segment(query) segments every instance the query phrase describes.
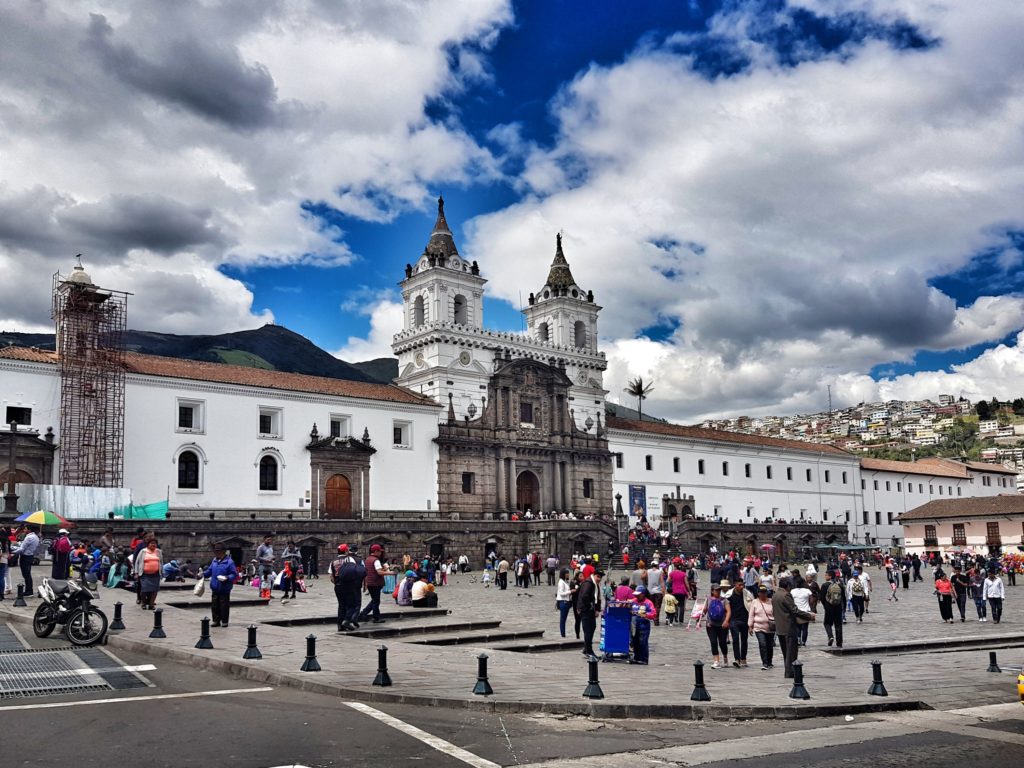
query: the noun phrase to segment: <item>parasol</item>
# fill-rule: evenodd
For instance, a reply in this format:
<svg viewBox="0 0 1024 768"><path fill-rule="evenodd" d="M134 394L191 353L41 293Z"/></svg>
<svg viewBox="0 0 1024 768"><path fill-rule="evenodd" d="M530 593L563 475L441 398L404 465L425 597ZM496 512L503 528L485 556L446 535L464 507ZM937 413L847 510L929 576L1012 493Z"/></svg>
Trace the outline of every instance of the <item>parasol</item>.
<svg viewBox="0 0 1024 768"><path fill-rule="evenodd" d="M775 545L771 544L762 544L760 547L761 550L770 551L774 550L776 548Z"/></svg>
<svg viewBox="0 0 1024 768"><path fill-rule="evenodd" d="M43 510L23 514L15 519L16 522L20 522L39 525L52 525L66 527L70 527L71 524L66 520L52 512Z"/></svg>

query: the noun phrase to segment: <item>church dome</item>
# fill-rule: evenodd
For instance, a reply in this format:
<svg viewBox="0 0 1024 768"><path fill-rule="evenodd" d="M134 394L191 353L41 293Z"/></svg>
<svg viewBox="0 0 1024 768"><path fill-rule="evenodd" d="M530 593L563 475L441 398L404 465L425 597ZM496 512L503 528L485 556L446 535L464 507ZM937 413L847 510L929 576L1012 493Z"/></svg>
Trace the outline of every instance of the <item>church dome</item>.
<svg viewBox="0 0 1024 768"><path fill-rule="evenodd" d="M79 261L74 267L71 275L67 278L67 282L82 285L93 285L90 275L85 270L81 263L79 254Z"/></svg>

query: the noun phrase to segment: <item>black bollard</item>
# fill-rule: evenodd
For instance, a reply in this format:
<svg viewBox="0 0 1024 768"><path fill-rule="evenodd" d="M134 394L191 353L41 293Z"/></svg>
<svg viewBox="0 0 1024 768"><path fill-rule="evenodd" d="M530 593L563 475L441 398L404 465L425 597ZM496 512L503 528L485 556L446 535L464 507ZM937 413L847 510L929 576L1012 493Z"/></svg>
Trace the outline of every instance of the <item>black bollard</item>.
<svg viewBox="0 0 1024 768"><path fill-rule="evenodd" d="M122 617L123 604L120 602L116 602L114 608L114 616L109 628L111 630L123 630L126 628Z"/></svg>
<svg viewBox="0 0 1024 768"><path fill-rule="evenodd" d="M998 666L997 659L997 655L995 651L991 651L989 654L989 665L987 671L991 673L1001 673L1002 669Z"/></svg>
<svg viewBox="0 0 1024 768"><path fill-rule="evenodd" d="M803 676L803 663L799 661L793 662L794 679L793 686L789 694L790 698L807 700L811 698L807 690L804 685Z"/></svg>
<svg viewBox="0 0 1024 768"><path fill-rule="evenodd" d="M162 626L162 608L154 610L154 625L149 637L158 639L167 637Z"/></svg>
<svg viewBox="0 0 1024 768"><path fill-rule="evenodd" d="M376 675L373 681L372 685L377 686L388 687L392 685L392 681L387 668L387 646L382 644L378 649L378 667Z"/></svg>
<svg viewBox="0 0 1024 768"><path fill-rule="evenodd" d="M488 655L482 652L478 657L478 674L476 683L472 692L477 695L490 695L494 693L488 680L487 663Z"/></svg>
<svg viewBox="0 0 1024 768"><path fill-rule="evenodd" d="M873 682L868 691L868 695L887 696L888 694L883 682L881 669L882 661L872 661Z"/></svg>
<svg viewBox="0 0 1024 768"><path fill-rule="evenodd" d="M308 672L320 672L321 668L316 657L316 636L311 634L306 637L307 644L306 657L299 671Z"/></svg>
<svg viewBox="0 0 1024 768"><path fill-rule="evenodd" d="M711 701L710 695L706 688L704 677L704 663L699 660L694 662L694 669L695 685L690 698L691 701Z"/></svg>
<svg viewBox="0 0 1024 768"><path fill-rule="evenodd" d="M17 595L15 600L12 607L27 607L27 604L25 600L24 588L24 584L18 584L17 587Z"/></svg>
<svg viewBox="0 0 1024 768"><path fill-rule="evenodd" d="M598 670L599 660L592 656L588 658L589 676L588 683L583 693L583 697L594 699L603 699L604 695L599 683Z"/></svg>
<svg viewBox="0 0 1024 768"><path fill-rule="evenodd" d="M210 638L210 617L203 617L200 622L201 626L199 641L193 646L197 649L213 649L214 647Z"/></svg>
<svg viewBox="0 0 1024 768"><path fill-rule="evenodd" d="M257 627L251 624L248 628L247 646L242 658L245 659L262 659L262 654L258 648L256 639Z"/></svg>

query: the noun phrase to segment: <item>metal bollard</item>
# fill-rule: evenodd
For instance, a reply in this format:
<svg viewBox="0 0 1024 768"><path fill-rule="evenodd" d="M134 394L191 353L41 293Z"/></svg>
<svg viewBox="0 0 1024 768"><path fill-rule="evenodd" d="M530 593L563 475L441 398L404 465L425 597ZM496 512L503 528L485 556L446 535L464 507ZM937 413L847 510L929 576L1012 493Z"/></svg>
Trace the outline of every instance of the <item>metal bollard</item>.
<svg viewBox="0 0 1024 768"><path fill-rule="evenodd" d="M704 677L704 663L699 660L694 662L694 671L695 683L693 691L690 698L691 701L711 701L711 697L706 687Z"/></svg>
<svg viewBox="0 0 1024 768"><path fill-rule="evenodd" d="M214 647L210 638L210 617L203 617L200 622L201 626L199 641L193 646L197 649L213 649Z"/></svg>
<svg viewBox="0 0 1024 768"><path fill-rule="evenodd" d="M153 628L148 637L158 639L167 637L162 626L162 615L163 611L162 608L154 609L154 621Z"/></svg>
<svg viewBox="0 0 1024 768"><path fill-rule="evenodd" d="M486 653L481 653L478 657L478 674L476 683L472 692L477 695L489 695L493 694L493 690L488 680L487 661L488 657Z"/></svg>
<svg viewBox="0 0 1024 768"><path fill-rule="evenodd" d="M117 602L114 606L114 616L109 628L111 630L122 630L126 629L122 616L123 603Z"/></svg>
<svg viewBox="0 0 1024 768"><path fill-rule="evenodd" d="M868 695L887 696L888 694L883 682L881 669L882 661L872 661L873 682L868 691Z"/></svg>
<svg viewBox="0 0 1024 768"><path fill-rule="evenodd" d="M583 697L594 699L603 699L604 695L599 683L598 670L599 660L595 657L591 656L588 660L589 674L588 684L583 693Z"/></svg>
<svg viewBox="0 0 1024 768"><path fill-rule="evenodd" d="M248 626L247 646L242 658L245 659L262 659L262 654L258 648L256 639L257 627L253 625Z"/></svg>
<svg viewBox="0 0 1024 768"><path fill-rule="evenodd" d="M15 600L12 607L27 607L27 604L25 600L24 584L18 584L17 587L17 595Z"/></svg>
<svg viewBox="0 0 1024 768"><path fill-rule="evenodd" d="M306 637L307 644L306 657L299 671L308 672L320 672L321 668L316 657L316 636L311 634Z"/></svg>
<svg viewBox="0 0 1024 768"><path fill-rule="evenodd" d="M989 665L986 672L995 673L1001 673L1002 669L998 666L997 659L997 655L995 651L991 651L989 654Z"/></svg>
<svg viewBox="0 0 1024 768"><path fill-rule="evenodd" d="M793 661L794 680L793 686L789 694L790 698L807 700L811 698L807 690L804 685L803 676L803 663L799 661Z"/></svg>
<svg viewBox="0 0 1024 768"><path fill-rule="evenodd" d="M373 681L372 685L377 686L388 687L392 685L392 681L387 668L387 646L382 644L378 649L378 667L376 675Z"/></svg>

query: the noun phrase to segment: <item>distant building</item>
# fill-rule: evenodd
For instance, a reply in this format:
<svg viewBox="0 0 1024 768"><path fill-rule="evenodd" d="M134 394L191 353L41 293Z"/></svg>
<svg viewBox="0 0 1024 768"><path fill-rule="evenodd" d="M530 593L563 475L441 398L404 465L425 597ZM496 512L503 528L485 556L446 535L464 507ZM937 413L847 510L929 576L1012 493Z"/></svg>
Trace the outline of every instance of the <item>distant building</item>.
<svg viewBox="0 0 1024 768"><path fill-rule="evenodd" d="M1024 545L1024 496L1014 494L975 498L933 500L899 516L904 529L907 550L918 554L946 552L965 549L984 554L1016 549Z"/></svg>

